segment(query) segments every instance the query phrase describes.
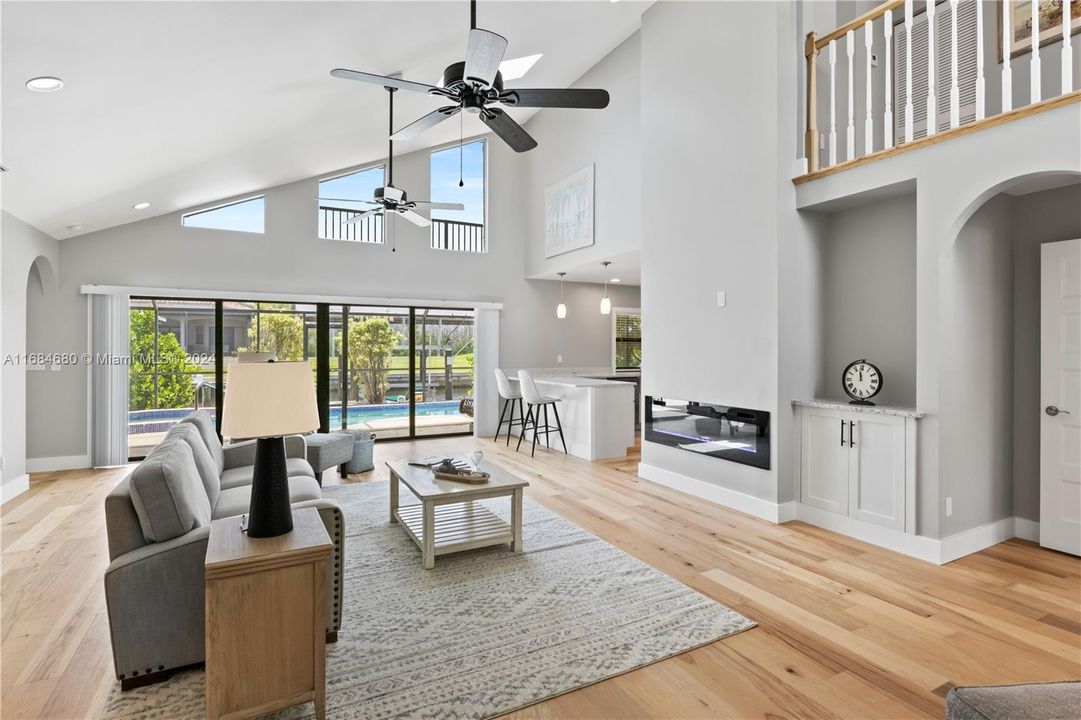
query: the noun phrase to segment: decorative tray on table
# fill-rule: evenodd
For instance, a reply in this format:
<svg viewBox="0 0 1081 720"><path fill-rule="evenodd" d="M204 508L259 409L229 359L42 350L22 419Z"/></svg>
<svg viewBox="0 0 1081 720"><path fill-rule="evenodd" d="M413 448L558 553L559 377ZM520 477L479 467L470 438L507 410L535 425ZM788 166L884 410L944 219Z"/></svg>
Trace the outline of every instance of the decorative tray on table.
<svg viewBox="0 0 1081 720"><path fill-rule="evenodd" d="M434 476L438 479L465 483L470 484L483 484L488 482L490 478L490 474L486 472L473 470L474 471L466 470L456 471L452 473L448 472L444 472L433 469Z"/></svg>
<svg viewBox="0 0 1081 720"><path fill-rule="evenodd" d="M431 469L435 478L470 484L483 484L488 482L490 478L490 473L477 470L475 466L462 459L454 458L439 459L435 458L427 458L423 460L412 462L410 464Z"/></svg>

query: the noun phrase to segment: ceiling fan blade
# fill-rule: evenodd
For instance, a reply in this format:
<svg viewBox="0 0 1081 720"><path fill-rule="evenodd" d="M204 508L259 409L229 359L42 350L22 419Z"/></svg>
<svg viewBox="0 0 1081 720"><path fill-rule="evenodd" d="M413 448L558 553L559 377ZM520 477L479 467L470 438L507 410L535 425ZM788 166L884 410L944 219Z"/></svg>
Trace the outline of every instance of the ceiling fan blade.
<svg viewBox="0 0 1081 720"><path fill-rule="evenodd" d="M364 218L371 215L382 211L381 207L365 211L349 219L345 224L354 224L358 222Z"/></svg>
<svg viewBox="0 0 1081 720"><path fill-rule="evenodd" d="M480 114L480 119L485 124L511 147L515 152L525 152L536 147L537 143L519 124L503 111L498 108L485 108Z"/></svg>
<svg viewBox="0 0 1081 720"><path fill-rule="evenodd" d="M455 115L460 111L460 107L454 106L445 106L429 113L399 130L392 135L391 139L398 141L403 140L409 140L419 135L443 121Z"/></svg>
<svg viewBox="0 0 1081 720"><path fill-rule="evenodd" d="M452 210L464 210L465 208L464 204L460 203L451 203L424 201L410 201L415 207L425 209Z"/></svg>
<svg viewBox="0 0 1081 720"><path fill-rule="evenodd" d="M409 81L398 78L367 73L348 69L339 68L331 71L331 75L337 78L360 81L381 86L426 93L436 88L431 85Z"/></svg>
<svg viewBox="0 0 1081 720"><path fill-rule="evenodd" d="M325 202L344 202L366 204L376 205L379 204L369 200L360 200L344 198L333 198L319 197L316 201Z"/></svg>
<svg viewBox="0 0 1081 720"><path fill-rule="evenodd" d="M503 91L498 100L508 105L518 107L600 109L607 107L610 99L607 91L602 89L578 89L515 89Z"/></svg>
<svg viewBox="0 0 1081 720"><path fill-rule="evenodd" d="M485 30L475 28L470 31L467 48L464 72L464 80L472 82L478 82L491 87L504 56L508 45L507 39L495 33Z"/></svg>
<svg viewBox="0 0 1081 720"><path fill-rule="evenodd" d="M430 226L430 220L422 215L411 210L406 210L402 211L398 211L397 214L407 220L419 226L424 227Z"/></svg>

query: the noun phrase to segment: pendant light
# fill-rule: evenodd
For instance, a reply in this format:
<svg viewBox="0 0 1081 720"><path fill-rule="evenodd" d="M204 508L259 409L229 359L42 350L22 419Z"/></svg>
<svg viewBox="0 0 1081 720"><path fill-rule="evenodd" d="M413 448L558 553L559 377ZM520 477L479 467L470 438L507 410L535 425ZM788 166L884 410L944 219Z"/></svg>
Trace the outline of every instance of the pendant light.
<svg viewBox="0 0 1081 720"><path fill-rule="evenodd" d="M607 269L611 262L605 260L602 264L605 270L604 295L600 303L600 311L602 315L610 315L612 307L611 302L608 296L608 292L607 287L608 283L607 276Z"/></svg>
<svg viewBox="0 0 1081 720"><path fill-rule="evenodd" d="M560 301L556 310L556 317L559 319L565 319L567 315L567 309L563 299L563 290L564 278L566 274L565 272L559 272L558 274L560 278Z"/></svg>

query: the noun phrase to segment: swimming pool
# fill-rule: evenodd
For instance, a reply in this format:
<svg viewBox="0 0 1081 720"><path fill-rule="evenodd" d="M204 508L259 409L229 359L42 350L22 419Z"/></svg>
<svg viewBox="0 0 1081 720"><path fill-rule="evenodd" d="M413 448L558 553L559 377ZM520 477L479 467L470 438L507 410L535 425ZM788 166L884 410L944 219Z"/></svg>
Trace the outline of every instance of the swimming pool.
<svg viewBox="0 0 1081 720"><path fill-rule="evenodd" d="M129 435L148 433L165 432L193 410L187 408L129 411ZM371 421L400 418L405 422L409 417L409 403L394 403L378 405L348 405L346 419L349 426ZM459 401L420 402L416 406L416 416L453 416L459 414ZM330 407L330 425L333 430L341 427L341 405ZM212 407L207 410L213 418L216 412Z"/></svg>

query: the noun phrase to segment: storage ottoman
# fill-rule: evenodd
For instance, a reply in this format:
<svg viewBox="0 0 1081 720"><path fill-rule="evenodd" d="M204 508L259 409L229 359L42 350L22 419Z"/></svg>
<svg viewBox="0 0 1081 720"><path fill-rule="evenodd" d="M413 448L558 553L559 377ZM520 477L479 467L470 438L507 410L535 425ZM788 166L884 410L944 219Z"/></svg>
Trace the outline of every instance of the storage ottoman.
<svg viewBox="0 0 1081 720"><path fill-rule="evenodd" d="M323 471L334 466L340 466L340 473L342 477L346 477L346 464L353 458L353 437L347 433L337 432L335 433L318 433L305 436L307 460L314 470L317 479L321 485Z"/></svg>

